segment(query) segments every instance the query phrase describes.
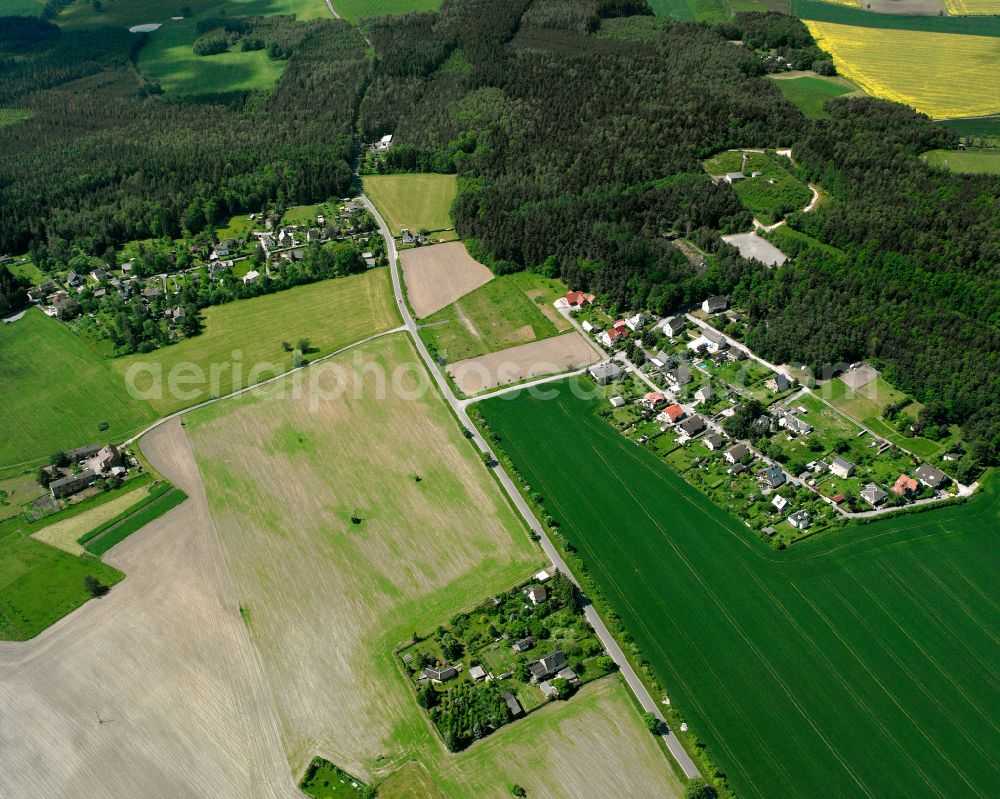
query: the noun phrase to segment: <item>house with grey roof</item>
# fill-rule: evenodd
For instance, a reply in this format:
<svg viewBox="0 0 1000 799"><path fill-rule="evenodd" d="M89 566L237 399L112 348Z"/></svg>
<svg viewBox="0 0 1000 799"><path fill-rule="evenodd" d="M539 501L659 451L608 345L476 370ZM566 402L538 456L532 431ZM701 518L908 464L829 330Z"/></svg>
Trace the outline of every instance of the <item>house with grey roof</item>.
<svg viewBox="0 0 1000 799"><path fill-rule="evenodd" d="M556 650L529 664L530 679L533 683L537 683L564 668L568 665L567 660L564 654L561 650Z"/></svg>
<svg viewBox="0 0 1000 799"><path fill-rule="evenodd" d="M440 683L453 679L458 673L456 668L450 664L446 663L441 665L429 666L424 669L425 676L433 682Z"/></svg>
<svg viewBox="0 0 1000 799"><path fill-rule="evenodd" d="M888 494L873 482L864 488L860 493L861 498L873 507L877 507L885 503L888 498Z"/></svg>
<svg viewBox="0 0 1000 799"><path fill-rule="evenodd" d="M786 480L785 475L780 466L776 465L770 465L760 471L759 476L762 482L769 487L774 489L784 484Z"/></svg>
<svg viewBox="0 0 1000 799"><path fill-rule="evenodd" d="M829 471L833 474L844 479L851 477L855 473L855 468L854 464L837 455L829 465Z"/></svg>
<svg viewBox="0 0 1000 799"><path fill-rule="evenodd" d="M588 370L588 374L600 385L606 385L619 379L623 373L623 368L618 364L612 361L607 361L591 366Z"/></svg>
<svg viewBox="0 0 1000 799"><path fill-rule="evenodd" d="M925 463L915 470L914 475L922 484L932 489L937 490L947 484L950 478L941 470L929 464Z"/></svg>

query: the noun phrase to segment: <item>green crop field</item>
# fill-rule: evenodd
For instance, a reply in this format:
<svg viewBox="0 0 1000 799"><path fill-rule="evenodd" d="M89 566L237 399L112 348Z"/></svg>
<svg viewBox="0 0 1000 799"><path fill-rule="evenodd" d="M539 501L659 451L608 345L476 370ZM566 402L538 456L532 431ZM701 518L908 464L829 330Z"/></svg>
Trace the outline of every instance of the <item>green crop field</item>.
<svg viewBox="0 0 1000 799"><path fill-rule="evenodd" d="M8 421L0 438L0 468L47 457L54 452L102 440L120 440L137 431L155 417L149 404L128 396L124 382L108 361L101 358L82 340L61 323L31 309L23 318L12 324L0 325L0 410ZM101 423L107 423L107 430L98 430Z"/></svg>
<svg viewBox="0 0 1000 799"><path fill-rule="evenodd" d="M766 225L779 221L786 213L803 208L810 202L812 195L809 189L768 154L749 152L744 167L742 152L726 151L706 160L703 167L710 175L719 175L744 170L746 179L733 184L733 188L743 204L757 219ZM761 172L759 177L751 177L752 172Z"/></svg>
<svg viewBox="0 0 1000 799"><path fill-rule="evenodd" d="M297 287L277 293L209 308L204 311L204 330L200 335L147 354L138 354L116 359L112 362L128 383L130 370L137 370L133 384L148 400L159 415L165 415L213 396L221 396L292 368L292 353L284 352L281 345L284 340L295 346L301 337L309 338L313 349L307 357L316 358L373 334L392 328L398 321L386 270L377 268L366 273ZM196 375L176 391L166 391L170 372ZM163 391L155 391L154 384L157 375L162 375ZM211 376L213 367L218 372L213 386Z"/></svg>
<svg viewBox="0 0 1000 799"><path fill-rule="evenodd" d="M38 15L41 11L44 5L44 0L5 0L0 6L0 16L31 16Z"/></svg>
<svg viewBox="0 0 1000 799"><path fill-rule="evenodd" d="M1000 139L1000 116L991 116L978 118L945 120L941 124L954 130L962 136L979 137L989 137Z"/></svg>
<svg viewBox="0 0 1000 799"><path fill-rule="evenodd" d="M425 174L399 174L395 175L370 175L363 178L364 191L382 215L393 234L398 236L401 229L406 228L414 232L424 229L433 231L452 227L451 206L457 192L455 175Z"/></svg>
<svg viewBox="0 0 1000 799"><path fill-rule="evenodd" d="M994 151L956 151L934 150L926 152L922 156L929 164L955 172L967 174L1000 174L1000 152Z"/></svg>
<svg viewBox="0 0 1000 799"><path fill-rule="evenodd" d="M0 640L26 640L33 637L60 618L80 606L90 598L83 586L83 578L90 574L109 587L124 577L121 573L90 556L80 557L75 556L28 537L39 528L28 524L19 516L0 522Z"/></svg>
<svg viewBox="0 0 1000 799"><path fill-rule="evenodd" d="M515 275L498 277L460 298L457 302L422 320L421 336L428 345L434 347L451 362L477 356L556 335L572 326L551 306L553 298L566 292L565 284L523 271Z"/></svg>
<svg viewBox="0 0 1000 799"><path fill-rule="evenodd" d="M874 13L855 7L816 0L791 0L791 13L800 19L869 28L961 34L977 36L1000 36L1000 16L922 16Z"/></svg>
<svg viewBox="0 0 1000 799"><path fill-rule="evenodd" d="M621 436L595 414L604 403L574 398L563 383L557 400L526 398L483 402L481 410L533 491L539 493L651 664L670 697L742 797L814 797L995 796L1000 794L1000 636L1000 592L996 578L1000 563L994 536L1000 519L997 481L988 482L983 494L969 503L849 528L777 551L754 539L741 522L718 509L648 452Z"/></svg>
<svg viewBox="0 0 1000 799"><path fill-rule="evenodd" d="M841 95L851 93L854 89L839 81L817 76L806 76L784 79L778 79L774 81L786 98L802 111L807 118L814 119L821 119L831 117L824 107L827 101Z"/></svg>
<svg viewBox="0 0 1000 799"><path fill-rule="evenodd" d="M355 22L363 18L405 13L437 10L441 5L441 0L332 0L334 8L340 16L349 21Z"/></svg>
<svg viewBox="0 0 1000 799"><path fill-rule="evenodd" d="M117 516L107 521L80 537L77 541L90 553L101 556L118 543L178 505L186 499L187 495L181 490L173 487L165 483Z"/></svg>

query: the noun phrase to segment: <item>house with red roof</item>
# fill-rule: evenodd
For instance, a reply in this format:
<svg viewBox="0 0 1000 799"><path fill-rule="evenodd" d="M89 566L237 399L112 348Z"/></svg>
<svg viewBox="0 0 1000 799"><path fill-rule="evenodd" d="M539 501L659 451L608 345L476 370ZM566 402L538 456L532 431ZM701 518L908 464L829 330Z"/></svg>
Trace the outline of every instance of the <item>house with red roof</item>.
<svg viewBox="0 0 1000 799"><path fill-rule="evenodd" d="M906 474L901 474L893 486L892 491L897 497L910 496L918 492L920 488L919 482L915 479Z"/></svg>
<svg viewBox="0 0 1000 799"><path fill-rule="evenodd" d="M623 321L620 320L615 322L613 326L608 330L603 332L598 336L598 340L607 347L610 347L628 336L628 330Z"/></svg>
<svg viewBox="0 0 1000 799"><path fill-rule="evenodd" d="M666 401L666 397L663 393L656 391L646 393L640 402L640 403L649 410L653 410Z"/></svg>
<svg viewBox="0 0 1000 799"><path fill-rule="evenodd" d="M683 419L686 413L683 407L677 403L669 406L665 409L657 416L657 420L667 424L673 424Z"/></svg>
<svg viewBox="0 0 1000 799"><path fill-rule="evenodd" d="M585 306L594 302L595 296L591 294L586 294L579 291L568 291L563 298L571 308L576 308Z"/></svg>

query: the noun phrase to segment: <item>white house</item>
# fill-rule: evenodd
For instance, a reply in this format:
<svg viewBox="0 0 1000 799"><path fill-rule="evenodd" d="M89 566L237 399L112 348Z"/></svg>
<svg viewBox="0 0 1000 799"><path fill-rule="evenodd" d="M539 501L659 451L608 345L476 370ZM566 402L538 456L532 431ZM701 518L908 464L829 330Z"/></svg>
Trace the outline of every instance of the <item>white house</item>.
<svg viewBox="0 0 1000 799"><path fill-rule="evenodd" d="M250 270L243 276L243 280L244 284L250 284L256 281L260 277L260 273L255 270Z"/></svg>
<svg viewBox="0 0 1000 799"><path fill-rule="evenodd" d="M694 339L688 343L687 348L693 351L697 351L700 347L704 346L709 354L713 354L719 351L722 347L718 340L713 340L703 335Z"/></svg>
<svg viewBox="0 0 1000 799"><path fill-rule="evenodd" d="M624 324L633 332L640 330L651 318L648 314L641 312L633 316L629 317L624 320Z"/></svg>
<svg viewBox="0 0 1000 799"><path fill-rule="evenodd" d="M803 509L790 514L788 518L789 523L794 527L801 530L807 529L811 523L811 516L808 510Z"/></svg>
<svg viewBox="0 0 1000 799"><path fill-rule="evenodd" d="M694 395L695 403L700 404L706 402L714 396L714 392L711 386L705 385L697 390Z"/></svg>
<svg viewBox="0 0 1000 799"><path fill-rule="evenodd" d="M706 298L702 304L702 311L706 313L716 313L725 310L728 306L728 297L724 295L717 295Z"/></svg>
<svg viewBox="0 0 1000 799"><path fill-rule="evenodd" d="M772 504L776 509L777 511L782 512L789 506L790 502L785 498L777 494L772 500Z"/></svg>
<svg viewBox="0 0 1000 799"><path fill-rule="evenodd" d="M609 401L612 407L617 408L625 406L625 401L623 397L619 396L612 396Z"/></svg>

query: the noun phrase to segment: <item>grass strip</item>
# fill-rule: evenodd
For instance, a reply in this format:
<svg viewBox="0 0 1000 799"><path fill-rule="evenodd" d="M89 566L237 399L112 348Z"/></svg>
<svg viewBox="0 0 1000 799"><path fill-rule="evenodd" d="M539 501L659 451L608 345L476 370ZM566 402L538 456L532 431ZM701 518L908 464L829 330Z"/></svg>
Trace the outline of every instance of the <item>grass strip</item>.
<svg viewBox="0 0 1000 799"><path fill-rule="evenodd" d="M187 497L186 493L180 489L173 488L153 500L116 525L107 528L103 535L91 539L89 543L85 545L85 549L95 555L100 556L130 535L161 516L184 501Z"/></svg>
<svg viewBox="0 0 1000 799"><path fill-rule="evenodd" d="M173 486L168 482L156 487L143 498L119 514L86 533L77 540L79 544L84 545L113 526L127 518L159 497L171 490Z"/></svg>

